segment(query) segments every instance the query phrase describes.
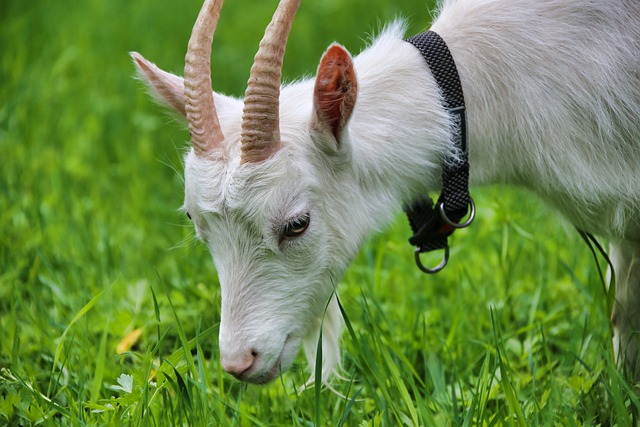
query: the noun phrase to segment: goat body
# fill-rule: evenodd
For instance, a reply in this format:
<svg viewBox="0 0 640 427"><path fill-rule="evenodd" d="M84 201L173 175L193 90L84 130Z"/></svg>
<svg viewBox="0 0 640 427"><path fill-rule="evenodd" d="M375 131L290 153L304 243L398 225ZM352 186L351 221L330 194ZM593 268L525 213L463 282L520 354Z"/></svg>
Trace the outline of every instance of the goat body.
<svg viewBox="0 0 640 427"><path fill-rule="evenodd" d="M194 221L197 234L211 249L222 287L221 358L224 368L243 380L266 383L291 364L302 342L311 365L323 316L323 378L328 377L339 360L340 313L333 293L337 282L368 235L391 221L397 209L429 191L439 190L443 160L452 153L451 116L444 110L439 90L419 51L403 40L402 22L390 25L369 48L353 59L343 47L333 44L322 57L316 78L282 87L279 99L280 147L261 161L242 162L241 136L243 101L214 93L215 106L224 138L214 155L204 156L192 151L185 157L185 207ZM431 28L445 40L457 65L466 100L472 185L503 183L527 187L565 215L577 228L609 238L618 282L613 319L617 353L637 372L637 341L632 335L640 329L640 34L640 3L634 0L447 0ZM138 70L161 101L184 113L185 97L181 78L162 71L137 54L133 54Z"/></svg>

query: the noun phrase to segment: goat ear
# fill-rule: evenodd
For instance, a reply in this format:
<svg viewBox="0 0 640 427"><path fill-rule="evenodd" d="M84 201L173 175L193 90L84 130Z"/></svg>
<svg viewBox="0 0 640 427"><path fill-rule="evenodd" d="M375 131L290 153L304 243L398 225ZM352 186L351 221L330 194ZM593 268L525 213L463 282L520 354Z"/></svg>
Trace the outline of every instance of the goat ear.
<svg viewBox="0 0 640 427"><path fill-rule="evenodd" d="M139 76L147 85L151 90L152 94L158 101L174 110L186 118L185 107L185 102L183 78L167 72L165 72L136 52L131 52L131 56L133 60Z"/></svg>
<svg viewBox="0 0 640 427"><path fill-rule="evenodd" d="M352 57L345 48L337 44L332 44L321 58L315 83L314 94L315 125L323 131L330 132L340 145L342 133L353 111L357 95L357 82Z"/></svg>

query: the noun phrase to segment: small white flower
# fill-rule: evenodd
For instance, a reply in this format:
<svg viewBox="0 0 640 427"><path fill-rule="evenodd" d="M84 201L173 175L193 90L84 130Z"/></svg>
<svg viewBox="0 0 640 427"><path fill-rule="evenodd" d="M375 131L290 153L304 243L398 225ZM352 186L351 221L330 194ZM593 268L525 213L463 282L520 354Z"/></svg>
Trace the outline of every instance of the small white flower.
<svg viewBox="0 0 640 427"><path fill-rule="evenodd" d="M112 385L110 388L113 390L119 391L123 391L127 393L131 393L132 392L133 384L133 378L131 375L125 374L121 374L117 381L119 385Z"/></svg>

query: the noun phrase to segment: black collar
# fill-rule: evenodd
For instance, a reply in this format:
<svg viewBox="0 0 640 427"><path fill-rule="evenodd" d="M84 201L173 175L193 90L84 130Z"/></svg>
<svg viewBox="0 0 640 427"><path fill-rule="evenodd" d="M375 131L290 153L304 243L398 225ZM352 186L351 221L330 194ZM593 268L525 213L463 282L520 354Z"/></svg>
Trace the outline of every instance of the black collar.
<svg viewBox="0 0 640 427"><path fill-rule="evenodd" d="M428 31L405 40L418 49L426 61L440 89L444 105L452 119L452 142L455 146L456 157L444 159L442 181L442 191L435 206L429 196L425 195L404 208L414 234L408 241L416 247L415 258L419 268L426 273L436 273L446 266L449 256L448 237L458 228L463 228L471 224L475 215L475 207L468 189L469 171L465 103L461 84L455 63L445 42L438 34L432 31ZM445 250L443 261L435 268L427 268L421 263L420 254L435 250ZM460 222L471 208L468 219L464 222Z"/></svg>

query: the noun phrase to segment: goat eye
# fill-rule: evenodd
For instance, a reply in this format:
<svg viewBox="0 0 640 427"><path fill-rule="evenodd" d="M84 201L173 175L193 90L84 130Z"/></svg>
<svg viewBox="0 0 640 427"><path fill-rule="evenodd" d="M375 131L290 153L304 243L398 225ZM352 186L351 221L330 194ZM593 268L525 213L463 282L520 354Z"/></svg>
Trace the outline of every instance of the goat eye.
<svg viewBox="0 0 640 427"><path fill-rule="evenodd" d="M304 214L292 220L285 225L283 233L283 237L288 238L293 238L299 236L305 232L308 227L310 222L310 218L308 214Z"/></svg>
<svg viewBox="0 0 640 427"><path fill-rule="evenodd" d="M191 219L192 221L192 218L189 212L187 210L186 214L190 221Z"/></svg>

